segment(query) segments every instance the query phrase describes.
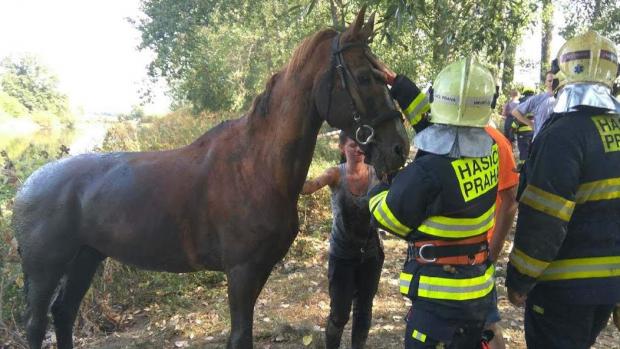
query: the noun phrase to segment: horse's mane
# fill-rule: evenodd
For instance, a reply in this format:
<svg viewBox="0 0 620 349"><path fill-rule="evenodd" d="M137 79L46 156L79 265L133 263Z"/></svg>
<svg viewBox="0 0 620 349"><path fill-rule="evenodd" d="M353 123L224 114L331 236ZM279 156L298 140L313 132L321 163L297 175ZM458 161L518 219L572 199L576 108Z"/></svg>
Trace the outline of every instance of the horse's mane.
<svg viewBox="0 0 620 349"><path fill-rule="evenodd" d="M337 34L335 30L329 28L320 31L311 36L307 37L295 50L288 64L281 70L272 75L270 79L266 82L265 90L254 99L249 115L258 115L262 117L266 117L268 110L268 103L274 86L283 73L287 75L299 72L305 65L309 57L314 51L317 45L324 40Z"/></svg>
<svg viewBox="0 0 620 349"><path fill-rule="evenodd" d="M328 38L335 36L338 33L333 29L329 28L320 31L311 36L306 38L295 50L289 63L285 69L287 72L287 74L296 73L300 71L308 60L308 58L314 51L317 45Z"/></svg>

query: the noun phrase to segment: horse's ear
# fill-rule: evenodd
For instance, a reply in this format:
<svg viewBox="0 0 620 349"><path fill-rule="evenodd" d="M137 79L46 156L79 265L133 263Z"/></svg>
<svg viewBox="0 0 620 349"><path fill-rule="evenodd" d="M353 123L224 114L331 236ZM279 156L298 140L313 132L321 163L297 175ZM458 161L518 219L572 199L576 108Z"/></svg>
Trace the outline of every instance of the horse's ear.
<svg viewBox="0 0 620 349"><path fill-rule="evenodd" d="M362 36L363 41L368 41L371 37L372 36L374 31L374 27L375 13L373 12L366 23L363 26L360 32L361 38Z"/></svg>
<svg viewBox="0 0 620 349"><path fill-rule="evenodd" d="M364 5L360 10L353 25L351 27L351 34L355 35L359 33L362 29L364 23L364 19L366 10L366 5Z"/></svg>

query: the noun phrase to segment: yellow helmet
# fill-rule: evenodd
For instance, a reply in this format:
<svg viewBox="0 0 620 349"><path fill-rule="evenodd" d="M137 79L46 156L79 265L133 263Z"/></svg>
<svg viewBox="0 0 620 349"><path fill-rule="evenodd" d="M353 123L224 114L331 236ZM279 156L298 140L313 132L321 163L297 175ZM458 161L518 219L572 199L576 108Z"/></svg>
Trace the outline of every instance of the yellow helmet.
<svg viewBox="0 0 620 349"><path fill-rule="evenodd" d="M527 95L532 95L536 93L535 87L527 85L523 87L522 94Z"/></svg>
<svg viewBox="0 0 620 349"><path fill-rule="evenodd" d="M616 79L618 72L618 60L616 47L612 41L600 35L594 31L589 31L584 34L572 38L564 43L560 49L557 56L561 73L563 73L566 79L566 84L579 83L601 83L611 88L614 80Z"/></svg>
<svg viewBox="0 0 620 349"><path fill-rule="evenodd" d="M431 122L435 123L461 126L482 127L486 126L492 111L496 89L494 78L490 71L472 58L464 58L445 67L438 75L433 84L433 100L431 108Z"/></svg>

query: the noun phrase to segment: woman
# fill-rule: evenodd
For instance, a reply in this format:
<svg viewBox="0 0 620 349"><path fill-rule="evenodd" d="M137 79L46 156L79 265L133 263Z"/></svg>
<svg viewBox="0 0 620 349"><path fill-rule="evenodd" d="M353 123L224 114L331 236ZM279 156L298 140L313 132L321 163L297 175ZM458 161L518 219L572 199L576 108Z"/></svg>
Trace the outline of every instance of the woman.
<svg viewBox="0 0 620 349"><path fill-rule="evenodd" d="M339 138L339 147L345 161L337 166L328 169L316 179L306 181L301 194L311 194L328 185L332 191L331 199L333 222L330 240L328 271L330 302L330 312L326 327L326 349L334 349L339 347L343 330L348 320L353 305L353 316L351 344L354 349L363 348L367 339L372 317L372 302L377 290L384 258L383 248L376 229L371 228L367 191L378 183L373 167L364 163L364 154L354 141L341 132Z"/></svg>

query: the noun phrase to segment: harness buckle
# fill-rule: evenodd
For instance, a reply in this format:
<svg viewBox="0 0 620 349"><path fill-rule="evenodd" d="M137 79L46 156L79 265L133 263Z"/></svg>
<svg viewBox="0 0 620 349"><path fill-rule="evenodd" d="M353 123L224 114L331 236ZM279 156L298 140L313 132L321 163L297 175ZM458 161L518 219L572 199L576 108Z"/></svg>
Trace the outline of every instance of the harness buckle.
<svg viewBox="0 0 620 349"><path fill-rule="evenodd" d="M436 257L431 259L426 258L423 253L424 249L428 247L434 247L434 245L432 244L425 244L417 248L417 252L418 258L427 263L432 263L436 261L437 261L437 258Z"/></svg>
<svg viewBox="0 0 620 349"><path fill-rule="evenodd" d="M356 140L359 144L363 145L367 145L368 144L373 140L374 136L374 129L370 126L365 124L358 127L355 134ZM367 137L364 140L360 139L364 134L365 133L369 133Z"/></svg>

